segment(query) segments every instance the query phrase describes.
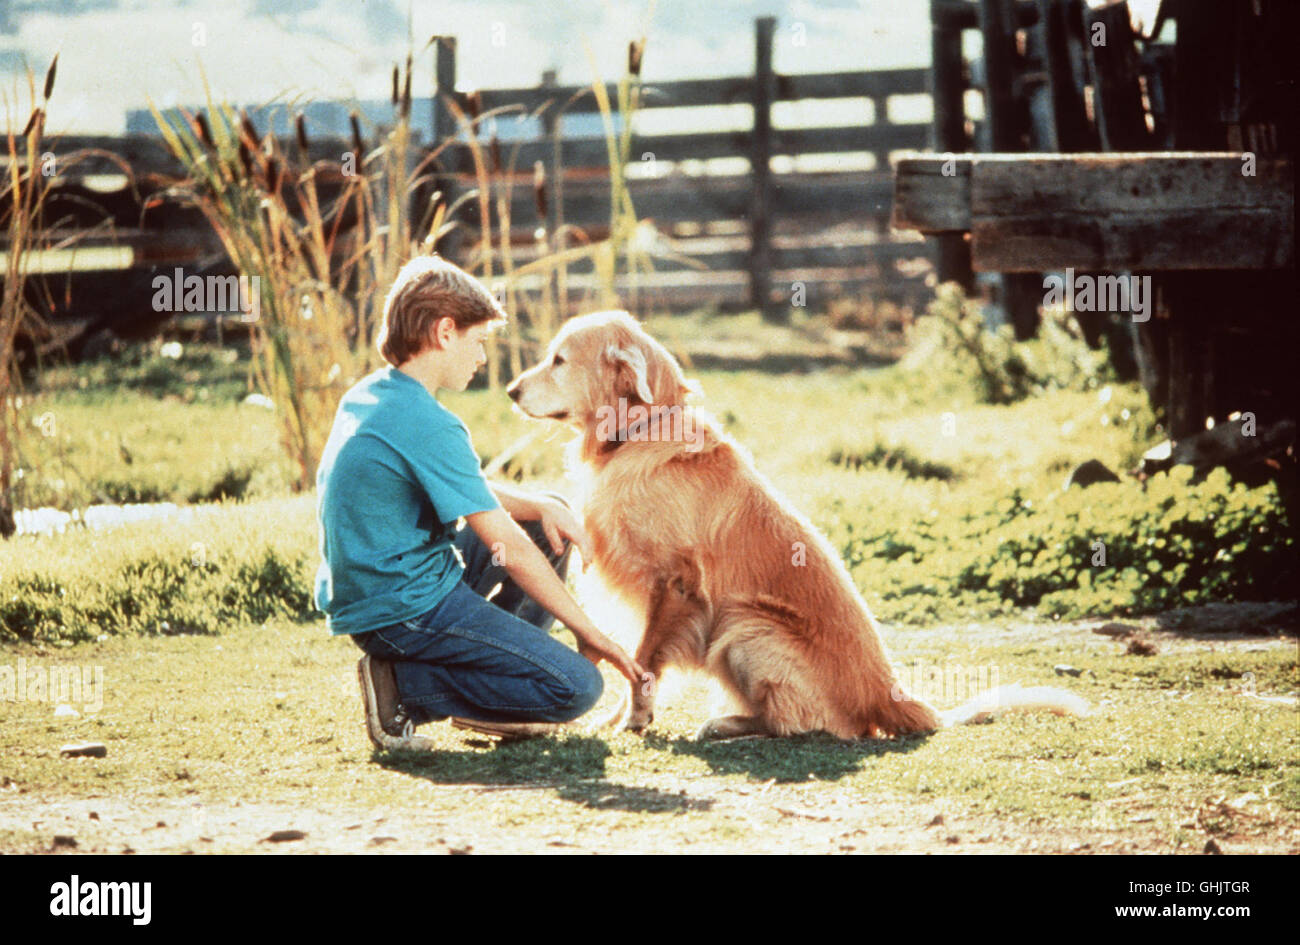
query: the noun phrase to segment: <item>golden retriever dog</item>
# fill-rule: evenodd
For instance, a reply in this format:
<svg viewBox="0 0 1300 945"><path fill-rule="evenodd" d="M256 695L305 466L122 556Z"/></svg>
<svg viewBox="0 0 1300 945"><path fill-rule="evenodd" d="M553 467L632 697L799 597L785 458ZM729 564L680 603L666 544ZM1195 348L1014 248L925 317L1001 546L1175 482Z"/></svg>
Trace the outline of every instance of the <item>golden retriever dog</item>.
<svg viewBox="0 0 1300 945"><path fill-rule="evenodd" d="M882 643L876 623L835 550L805 516L790 506L755 468L749 455L685 397L693 391L676 360L626 312L598 312L568 320L551 344L544 361L517 377L508 392L525 415L562 421L578 430L575 459L590 475L583 515L599 577L646 621L635 659L658 677L666 667L703 668L723 683L745 711L707 721L697 738L825 732L846 739L927 733L947 724L983 719L1008 706L1082 714L1087 706L1069 693L1004 687L944 715L903 691ZM653 720L653 690L633 691L621 724L638 732Z"/></svg>

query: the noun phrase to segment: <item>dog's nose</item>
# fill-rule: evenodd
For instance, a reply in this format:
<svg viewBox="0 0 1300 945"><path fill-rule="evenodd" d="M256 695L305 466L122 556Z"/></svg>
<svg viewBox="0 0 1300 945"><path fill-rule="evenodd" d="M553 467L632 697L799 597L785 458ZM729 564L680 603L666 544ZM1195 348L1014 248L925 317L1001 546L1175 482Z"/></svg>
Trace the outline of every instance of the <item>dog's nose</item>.
<svg viewBox="0 0 1300 945"><path fill-rule="evenodd" d="M521 395L521 390L517 382L510 385L507 389L507 393L513 401L518 402L519 398Z"/></svg>

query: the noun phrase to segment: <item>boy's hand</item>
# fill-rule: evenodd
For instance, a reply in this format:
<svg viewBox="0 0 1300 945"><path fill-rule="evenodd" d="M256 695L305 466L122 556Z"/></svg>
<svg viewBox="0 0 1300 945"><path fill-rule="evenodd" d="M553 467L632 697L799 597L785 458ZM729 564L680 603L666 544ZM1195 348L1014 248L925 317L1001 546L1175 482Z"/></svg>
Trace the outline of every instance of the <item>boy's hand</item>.
<svg viewBox="0 0 1300 945"><path fill-rule="evenodd" d="M653 687L655 677L639 665L615 642L603 634L597 633L578 639L578 652L597 666L603 660L607 660L638 690L648 686Z"/></svg>
<svg viewBox="0 0 1300 945"><path fill-rule="evenodd" d="M577 546L585 568L591 562L590 541L580 521L564 504L546 497L539 497L536 501L540 523L556 555L563 553L563 541L566 537Z"/></svg>

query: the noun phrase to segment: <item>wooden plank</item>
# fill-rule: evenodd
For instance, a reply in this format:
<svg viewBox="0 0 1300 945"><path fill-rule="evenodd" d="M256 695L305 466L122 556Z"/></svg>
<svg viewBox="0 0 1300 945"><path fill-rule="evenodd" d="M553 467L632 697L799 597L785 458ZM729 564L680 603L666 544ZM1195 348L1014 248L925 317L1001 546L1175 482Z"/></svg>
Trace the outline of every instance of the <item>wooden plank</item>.
<svg viewBox="0 0 1300 945"><path fill-rule="evenodd" d="M1151 148L1151 136L1147 128L1141 98L1139 57L1130 23L1130 12L1126 1L1103 8L1090 10L1087 15L1090 21L1089 36L1100 26L1105 42L1086 44L1092 66L1095 108L1102 151L1142 151Z"/></svg>
<svg viewBox="0 0 1300 945"><path fill-rule="evenodd" d="M752 181L748 175L710 175L633 179L629 185L638 217L664 224L695 222L703 223L746 218ZM894 184L889 174L870 172L847 173L773 174L773 212L780 219L796 216L835 216L843 220L850 211L857 219L889 216ZM609 201L607 177L592 180L565 180L564 185L565 220L580 226L608 221ZM519 222L535 225L536 213L530 184L521 180L512 190L512 218Z"/></svg>
<svg viewBox="0 0 1300 945"><path fill-rule="evenodd" d="M967 151L970 146L965 126L964 100L965 82L961 29L953 24L950 17L943 14L944 0L931 0L932 42L933 120L932 149L941 153L958 153ZM960 233L951 233L935 236L937 271L939 282L956 281L969 291L974 285L969 245Z"/></svg>
<svg viewBox="0 0 1300 945"><path fill-rule="evenodd" d="M712 79L688 80L661 83L645 82L642 86L642 108L689 107L750 102L750 76ZM549 104L548 111L563 108L565 114L599 113L599 109L591 85L551 86L524 87L481 90L484 111L506 106L520 106L527 114ZM618 101L617 83L606 83L606 90L612 102Z"/></svg>
<svg viewBox="0 0 1300 945"><path fill-rule="evenodd" d="M902 94L922 94L928 91L928 69L910 69L781 75L777 78L777 98L783 101L816 98L866 97L879 98Z"/></svg>
<svg viewBox="0 0 1300 945"><path fill-rule="evenodd" d="M875 97L899 94L920 94L926 91L926 68L776 75L775 100L784 101L814 98ZM642 86L642 108L695 107L751 103L753 76L740 76L711 79L682 80L667 82L645 82ZM549 110L565 107L565 114L595 113L599 111L590 85L548 86L480 90L484 109L515 105L530 113L551 102ZM607 83L606 88L612 102L617 100L617 83Z"/></svg>
<svg viewBox="0 0 1300 945"><path fill-rule="evenodd" d="M857 152L874 153L881 166L885 165L889 152L926 147L928 139L928 124L888 124L821 128L772 129L770 153L776 155ZM656 161L679 162L752 156L753 136L747 128L732 131L639 136L634 139L634 155L653 153ZM608 154L604 139L594 138L564 138L561 147L561 159L566 170L607 167ZM537 160L548 161L552 152L552 143L538 139L520 143L514 167L519 170L530 169ZM467 154L467 148L460 146L447 150L459 154Z"/></svg>
<svg viewBox="0 0 1300 945"><path fill-rule="evenodd" d="M961 233L969 231L971 223L970 193L972 165L977 156L968 153L953 155L910 155L899 159L895 166L895 186L892 215L892 226L897 229L911 229L926 233Z"/></svg>
<svg viewBox="0 0 1300 945"><path fill-rule="evenodd" d="M1044 57L1052 106L1053 128L1055 146L1046 149L1073 152L1099 150L1095 130L1088 120L1082 90L1072 65L1071 45L1079 41L1077 33L1082 24L1071 18L1072 0L1038 0Z"/></svg>
<svg viewBox="0 0 1300 945"><path fill-rule="evenodd" d="M770 241L773 199L770 162L773 151L771 109L775 94L775 75L772 68L773 40L776 21L774 17L761 17L756 22L756 63L753 87L753 132L751 138L750 164L753 183L749 212L750 230L750 244L748 266L751 288L751 302L768 321L781 321L783 312L772 304L770 288L772 257Z"/></svg>
<svg viewBox="0 0 1300 945"><path fill-rule="evenodd" d="M1011 0L979 0L979 18L984 48L985 98L994 151L1001 152L1021 150L1022 131L1013 91L1016 58L1014 34L1012 23Z"/></svg>
<svg viewBox="0 0 1300 945"><path fill-rule="evenodd" d="M1161 152L1155 153L1053 155L962 155L955 176L941 175L942 158L904 159L898 165L895 195L895 225L931 233L969 229L975 268L980 271L1033 272L1051 268L1176 270L1193 269L1267 269L1294 265L1294 187L1290 157L1259 158L1255 176L1242 175L1242 155L1229 152ZM960 167L969 161L968 198Z"/></svg>
<svg viewBox="0 0 1300 945"><path fill-rule="evenodd" d="M932 0L932 20L937 23L942 23L947 27L958 30L975 29L979 28L979 10L971 0ZM1032 0L1021 0L1012 8L1019 28L1034 26L1039 21L1039 12L1032 4Z"/></svg>
<svg viewBox="0 0 1300 945"><path fill-rule="evenodd" d="M438 36L435 43L434 126L432 130L434 142L441 142L456 134L458 123L447 102L456 95L457 49L457 41L455 36Z"/></svg>

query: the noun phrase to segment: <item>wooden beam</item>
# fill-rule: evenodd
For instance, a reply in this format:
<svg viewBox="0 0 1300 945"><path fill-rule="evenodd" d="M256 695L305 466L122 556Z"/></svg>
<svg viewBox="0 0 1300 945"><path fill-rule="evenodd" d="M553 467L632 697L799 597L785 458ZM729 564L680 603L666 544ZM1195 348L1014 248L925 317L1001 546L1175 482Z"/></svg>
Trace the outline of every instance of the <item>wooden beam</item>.
<svg viewBox="0 0 1300 945"><path fill-rule="evenodd" d="M931 0L932 80L933 120L932 147L936 152L959 153L967 151L970 145L965 128L964 94L966 83L960 28L952 23L952 18L943 14L945 0ZM974 287L969 245L960 233L945 233L934 237L936 270L939 282L956 281L968 292Z"/></svg>
<svg viewBox="0 0 1300 945"><path fill-rule="evenodd" d="M1140 61L1130 21L1130 13L1127 3L1122 2L1103 8L1089 10L1088 15L1090 22L1089 36L1100 29L1098 36L1104 41L1086 44L1092 70L1097 128L1100 136L1102 149L1106 151L1142 151L1151 149L1151 135L1146 125L1140 81Z"/></svg>
<svg viewBox="0 0 1300 945"><path fill-rule="evenodd" d="M893 226L931 233L970 231L974 269L995 272L1034 272L1056 268L1137 270L1275 269L1295 265L1293 160L1289 157L1258 158L1253 177L1243 174L1243 155L1230 152L1160 152L1152 153L1047 155L1013 154L907 157L897 162Z"/></svg>
<svg viewBox="0 0 1300 945"><path fill-rule="evenodd" d="M756 22L756 63L753 90L753 128L750 154L753 183L750 212L750 273L752 304L759 309L766 320L783 321L787 313L773 304L770 289L772 262L771 243L773 188L771 178L770 160L773 152L771 108L775 95L776 81L772 66L773 42L776 21L774 17L761 17Z"/></svg>

